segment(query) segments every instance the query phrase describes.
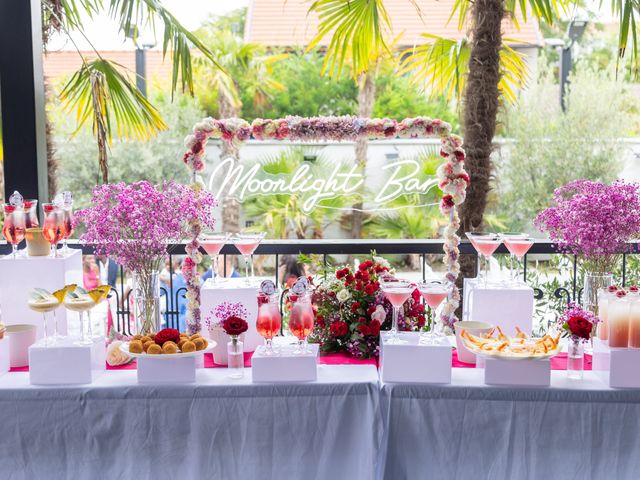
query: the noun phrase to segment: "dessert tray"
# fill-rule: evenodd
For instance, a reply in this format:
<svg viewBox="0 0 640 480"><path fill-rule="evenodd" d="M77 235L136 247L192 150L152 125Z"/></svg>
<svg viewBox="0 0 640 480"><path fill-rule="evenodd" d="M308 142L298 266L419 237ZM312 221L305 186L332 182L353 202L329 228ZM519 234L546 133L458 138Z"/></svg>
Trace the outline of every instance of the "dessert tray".
<svg viewBox="0 0 640 480"><path fill-rule="evenodd" d="M466 347L474 353L489 358L496 358L504 360L539 360L548 359L556 355L561 352L560 337L560 332L554 337L547 334L540 338L531 338L525 333L516 327L517 333L515 337L509 337L503 333L499 326L484 337L473 335L464 330L459 334L464 342ZM498 336L493 337L497 330Z"/></svg>

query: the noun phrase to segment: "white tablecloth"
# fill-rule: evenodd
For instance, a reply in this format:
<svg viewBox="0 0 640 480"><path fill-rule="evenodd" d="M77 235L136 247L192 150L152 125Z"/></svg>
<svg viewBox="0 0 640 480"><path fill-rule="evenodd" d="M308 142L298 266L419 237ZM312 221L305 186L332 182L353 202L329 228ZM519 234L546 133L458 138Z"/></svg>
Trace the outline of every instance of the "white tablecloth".
<svg viewBox="0 0 640 480"><path fill-rule="evenodd" d="M378 477L390 480L417 479L492 479L596 480L603 479L640 479L640 390L610 390L591 372L585 372L585 380L581 382L567 380L565 371L552 371L552 388L525 388L489 387L482 384L482 371L473 369L454 369L452 385L382 385L381 402L385 432L382 449L386 454Z"/></svg>
<svg viewBox="0 0 640 480"><path fill-rule="evenodd" d="M243 380L229 380L225 369L203 369L198 371L196 385L146 386L136 384L136 371L107 371L90 386L74 387L31 387L26 373L11 373L0 377L0 479L132 479L261 479L304 480L374 479L381 437L377 372L374 366L354 365L320 365L318 382L311 384L251 385L249 368Z"/></svg>

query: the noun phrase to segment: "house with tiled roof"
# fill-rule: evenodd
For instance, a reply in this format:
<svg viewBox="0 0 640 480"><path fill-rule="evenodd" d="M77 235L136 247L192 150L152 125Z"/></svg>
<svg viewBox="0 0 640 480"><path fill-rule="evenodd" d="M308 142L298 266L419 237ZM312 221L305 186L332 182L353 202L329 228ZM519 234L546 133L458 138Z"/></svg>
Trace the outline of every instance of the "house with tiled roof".
<svg viewBox="0 0 640 480"><path fill-rule="evenodd" d="M250 0L245 27L245 41L276 47L287 47L306 46L317 34L318 18L316 12L309 12L310 1L306 0ZM399 38L399 46L406 47L424 43L426 39L420 35L426 33L457 40L464 37L466 32L458 30L458 17L449 19L455 0L385 0L384 5L391 21L390 38ZM503 24L503 33L509 44L517 48L536 48L542 46L542 36L537 21L529 14L525 22L520 15L516 18L519 29L513 21L505 20ZM331 39L328 35L320 44L326 46ZM421 10L418 15L415 5Z"/></svg>

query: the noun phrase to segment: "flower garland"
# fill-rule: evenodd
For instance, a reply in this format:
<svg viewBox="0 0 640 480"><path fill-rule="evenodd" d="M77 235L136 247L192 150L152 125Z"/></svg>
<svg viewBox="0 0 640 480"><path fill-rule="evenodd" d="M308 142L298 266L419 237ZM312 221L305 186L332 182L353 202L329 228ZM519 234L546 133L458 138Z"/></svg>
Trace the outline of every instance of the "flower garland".
<svg viewBox="0 0 640 480"><path fill-rule="evenodd" d="M184 144L187 150L182 159L193 175L195 186L202 183L195 181L196 174L205 170L205 147L208 139L216 139L239 145L251 138L258 140L321 141L353 141L359 138L374 139L439 137L442 144L440 154L446 161L437 171L439 186L444 193L440 206L441 213L449 216L449 223L444 231L444 262L447 268L446 279L454 285L460 271L459 260L459 247L460 239L457 234L460 224L456 206L464 202L470 178L463 168L465 156L461 138L451 133L451 126L443 121L426 117L407 118L399 122L393 119L365 118L353 116L307 117L290 116L282 119L255 119L251 124L239 118L220 119L207 118L195 125L192 133L185 138ZM198 249L197 235L201 232L195 221L192 240L189 245L193 261L183 268L190 302L188 306L189 318L197 316L198 320L191 323L190 327L199 328L199 279L194 256ZM460 296L457 288L453 286L442 311L441 320L451 328L456 320L455 311L460 303ZM188 274L186 268L192 269Z"/></svg>

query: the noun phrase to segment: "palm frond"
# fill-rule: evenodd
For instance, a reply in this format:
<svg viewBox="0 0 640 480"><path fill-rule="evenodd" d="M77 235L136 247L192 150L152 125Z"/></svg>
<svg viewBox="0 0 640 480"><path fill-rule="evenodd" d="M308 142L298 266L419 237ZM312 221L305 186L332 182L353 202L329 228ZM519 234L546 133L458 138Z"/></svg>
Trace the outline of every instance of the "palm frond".
<svg viewBox="0 0 640 480"><path fill-rule="evenodd" d="M76 111L78 130L91 118L94 135L98 141L101 168L103 173L103 180L107 182L107 149L111 142L115 132L117 136L124 139L147 140L159 132L168 128L159 113L121 71L125 68L116 63L103 59L98 59L93 61L84 63L63 88L60 97L67 111Z"/></svg>
<svg viewBox="0 0 640 480"><path fill-rule="evenodd" d="M390 50L384 38L391 31L391 22L382 0L315 0L308 11L315 12L319 17L318 31L307 47L307 51L314 49L327 36L331 37L326 53L322 69L323 73L328 72L331 77L339 77L348 57L351 63L352 73L354 78L367 70L371 62L380 56L384 52Z"/></svg>
<svg viewBox="0 0 640 480"><path fill-rule="evenodd" d="M409 75L412 83L422 86L425 91L429 91L435 95L445 94L447 99L460 98L463 92L469 66L470 46L466 39L454 40L428 34L421 35L429 42L409 49L402 52L399 73ZM501 79L498 86L500 91L507 101L511 103L515 102L517 90L524 88L528 77L527 67L522 55L504 42L500 54Z"/></svg>

